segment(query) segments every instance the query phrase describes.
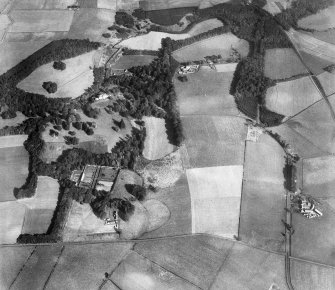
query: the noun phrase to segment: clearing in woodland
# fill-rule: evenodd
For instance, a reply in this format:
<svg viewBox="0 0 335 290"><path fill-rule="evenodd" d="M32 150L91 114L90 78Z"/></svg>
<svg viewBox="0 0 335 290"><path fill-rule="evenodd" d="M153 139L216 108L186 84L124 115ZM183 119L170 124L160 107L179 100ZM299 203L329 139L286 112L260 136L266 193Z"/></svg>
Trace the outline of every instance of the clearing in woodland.
<svg viewBox="0 0 335 290"><path fill-rule="evenodd" d="M306 74L307 70L306 69L297 55L293 49L289 48L277 48L273 49L267 49L265 55L265 65L264 72L266 76L274 80L281 79L286 79L297 75Z"/></svg>
<svg viewBox="0 0 335 290"><path fill-rule="evenodd" d="M283 169L285 164L285 154L281 146L273 139L269 135L262 134L257 142L248 141L246 147L241 208L239 233L239 237L242 241L263 249L275 251L283 251L284 241L284 237L280 234L284 227L280 219L285 219L285 194Z"/></svg>
<svg viewBox="0 0 335 290"><path fill-rule="evenodd" d="M18 84L18 87L26 91L56 98L75 98L84 93L86 89L92 85L94 80L92 66L93 68L93 58L96 51L92 51L63 61L66 65L66 70L57 70L53 68L53 62L40 66L26 78ZM43 82L46 82L51 81L57 83L57 89L56 93L50 94L42 87Z"/></svg>
<svg viewBox="0 0 335 290"><path fill-rule="evenodd" d="M322 99L322 96L313 82L309 76L305 76L298 79L282 82L277 83L275 86L271 87L267 90L266 97L266 105L268 109L283 115L286 116L292 116L300 112L321 99Z"/></svg>
<svg viewBox="0 0 335 290"><path fill-rule="evenodd" d="M243 170L243 166L238 165L236 166L225 166L201 168L195 168L186 170L187 177L191 195L192 221L192 233L204 233L231 238L238 235L241 193Z"/></svg>
<svg viewBox="0 0 335 290"><path fill-rule="evenodd" d="M145 122L146 132L146 136L144 144L143 156L149 160L154 160L159 159L169 154L174 151L174 146L169 143L165 125L165 119L162 119L154 117L144 117L143 120Z"/></svg>
<svg viewBox="0 0 335 290"><path fill-rule="evenodd" d="M334 6L330 6L325 9L319 11L315 14L310 15L301 19L298 21L298 25L300 28L320 31L324 31L335 27L335 20L334 16L335 12L335 4Z"/></svg>
<svg viewBox="0 0 335 290"><path fill-rule="evenodd" d="M248 56L249 46L247 40L240 39L231 33L224 34L208 38L194 43L181 48L173 52L173 57L179 62L184 62L198 60L202 59L206 56L215 55L221 55L223 59L231 57L232 50L233 48L237 50L242 57Z"/></svg>
<svg viewBox="0 0 335 290"><path fill-rule="evenodd" d="M235 116L240 115L239 110L238 110L233 96L229 94L231 84L233 77L234 71L226 72L219 72L203 67L196 73L187 75L188 82L180 82L177 78L174 80L175 88L178 97L177 101L179 106L180 113L182 116L187 115L197 115L224 116L228 115Z"/></svg>

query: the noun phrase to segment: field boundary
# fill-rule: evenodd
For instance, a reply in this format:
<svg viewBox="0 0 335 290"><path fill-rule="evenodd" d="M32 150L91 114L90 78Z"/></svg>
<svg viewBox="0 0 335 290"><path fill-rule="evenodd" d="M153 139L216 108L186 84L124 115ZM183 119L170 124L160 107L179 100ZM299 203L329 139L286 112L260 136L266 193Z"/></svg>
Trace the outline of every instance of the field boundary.
<svg viewBox="0 0 335 290"><path fill-rule="evenodd" d="M59 255L58 256L58 257L50 272L48 277L43 287L43 290L45 290L48 283L59 262L59 260L61 257L65 248L65 246L62 246L62 248Z"/></svg>

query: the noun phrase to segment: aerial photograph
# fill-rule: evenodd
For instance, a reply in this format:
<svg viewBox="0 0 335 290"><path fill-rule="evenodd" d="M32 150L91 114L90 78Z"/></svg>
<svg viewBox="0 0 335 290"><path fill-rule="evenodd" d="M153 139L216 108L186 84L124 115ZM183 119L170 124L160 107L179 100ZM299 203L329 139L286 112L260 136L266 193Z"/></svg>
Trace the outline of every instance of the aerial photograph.
<svg viewBox="0 0 335 290"><path fill-rule="evenodd" d="M299 290L335 290L335 0L0 0L0 290Z"/></svg>

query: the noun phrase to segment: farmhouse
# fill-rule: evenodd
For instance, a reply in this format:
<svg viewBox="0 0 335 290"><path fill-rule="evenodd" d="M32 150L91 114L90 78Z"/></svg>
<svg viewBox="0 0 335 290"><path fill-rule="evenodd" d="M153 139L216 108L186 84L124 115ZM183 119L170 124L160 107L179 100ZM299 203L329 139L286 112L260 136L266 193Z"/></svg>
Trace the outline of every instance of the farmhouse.
<svg viewBox="0 0 335 290"><path fill-rule="evenodd" d="M317 217L321 217L323 214L320 210L316 208L314 200L303 195L300 195L298 201L298 206L299 212L309 219Z"/></svg>
<svg viewBox="0 0 335 290"><path fill-rule="evenodd" d="M191 65L186 65L180 66L179 71L178 69L178 74L183 75L188 74L195 73L199 70L200 66L201 65L193 64Z"/></svg>

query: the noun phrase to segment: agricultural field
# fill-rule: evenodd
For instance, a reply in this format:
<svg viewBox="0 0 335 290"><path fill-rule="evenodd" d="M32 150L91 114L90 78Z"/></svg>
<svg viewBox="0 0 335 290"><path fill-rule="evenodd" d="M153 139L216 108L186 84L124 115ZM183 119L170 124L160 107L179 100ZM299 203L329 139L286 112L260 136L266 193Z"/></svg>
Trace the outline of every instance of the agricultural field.
<svg viewBox="0 0 335 290"><path fill-rule="evenodd" d="M7 29L11 23L10 20L7 15L4 15L0 14L0 41L3 41L5 34L6 36Z"/></svg>
<svg viewBox="0 0 335 290"><path fill-rule="evenodd" d="M117 62L112 64L111 67L111 69L116 70L123 70L128 69L135 66L141 66L150 64L156 57L155 56L147 55L123 55Z"/></svg>
<svg viewBox="0 0 335 290"><path fill-rule="evenodd" d="M174 82L176 92L178 97L177 101L179 106L180 113L182 116L189 115L199 115L222 116L230 115L232 116L236 116L240 114L236 106L234 98L229 92L234 71L226 72L219 72L202 67L197 73L187 75L188 81L186 82L181 82L176 78Z"/></svg>
<svg viewBox="0 0 335 290"><path fill-rule="evenodd" d="M162 237L176 235L188 234L192 233L192 223L191 202L189 189L187 179L185 173L180 178L175 184L171 186L166 188L160 189L156 192L149 191L147 195L147 199L154 199L158 200L167 206L169 210L170 214L169 220L163 225L159 228L151 232L145 233L141 238L147 238Z"/></svg>
<svg viewBox="0 0 335 290"><path fill-rule="evenodd" d="M144 144L143 156L149 160L154 160L159 159L173 152L174 146L169 142L168 137L166 131L165 123L165 119L162 119L154 117L144 117L143 120L145 122L146 132L146 136Z"/></svg>
<svg viewBox="0 0 335 290"><path fill-rule="evenodd" d="M322 99L322 95L318 90L309 76L305 76L298 79L282 82L277 83L275 86L271 87L267 90L266 97L266 105L268 109L281 114L285 116L293 116L297 114L321 99Z"/></svg>
<svg viewBox="0 0 335 290"><path fill-rule="evenodd" d="M298 75L307 73L306 69L297 55L293 49L289 48L276 48L274 49L267 49L265 55L265 66L264 70L265 76L274 80L281 79L286 79Z"/></svg>
<svg viewBox="0 0 335 290"><path fill-rule="evenodd" d="M265 289L274 290L279 289L288 290L285 278L285 256L253 248L235 242L229 253L213 282L211 289L215 290L226 289Z"/></svg>
<svg viewBox="0 0 335 290"><path fill-rule="evenodd" d="M77 0L77 1L81 8L97 8L98 2L98 0Z"/></svg>
<svg viewBox="0 0 335 290"><path fill-rule="evenodd" d="M227 33L222 35L216 36L196 42L187 46L181 48L173 52L173 56L178 62L182 62L198 60L202 59L206 56L213 55L221 55L223 59L229 58L232 52L232 48L236 49L241 55L243 57L247 56L249 49L249 45L247 41L240 39L231 33Z"/></svg>
<svg viewBox="0 0 335 290"><path fill-rule="evenodd" d="M45 289L57 289L61 288L66 289L98 289L103 281L105 272L111 273L130 251L133 245L132 243L113 243L105 244L77 245L69 245L65 246L64 250L49 280ZM33 290L38 288L29 288Z"/></svg>
<svg viewBox="0 0 335 290"><path fill-rule="evenodd" d="M320 101L294 117L285 123L297 134L299 134L306 139L315 146L325 152L335 153L334 132L334 121L332 117L330 109L327 104L324 100L320 100ZM335 107L335 103L334 96L328 97L328 99L334 109Z"/></svg>
<svg viewBox="0 0 335 290"><path fill-rule="evenodd" d="M67 7L74 4L76 2L72 0L42 0L45 2L44 7L44 9L67 9ZM91 2L94 2L94 0L91 0ZM80 3L80 0L79 1Z"/></svg>
<svg viewBox="0 0 335 290"><path fill-rule="evenodd" d="M45 0L33 0L35 1L27 0L14 0L12 6L12 10L29 10L38 9L42 9L45 3ZM53 1L55 0L51 0Z"/></svg>
<svg viewBox="0 0 335 290"><path fill-rule="evenodd" d="M332 43L330 44L335 44L335 28L324 31L314 31L312 34L314 37L325 42Z"/></svg>
<svg viewBox="0 0 335 290"><path fill-rule="evenodd" d="M148 241L137 243L134 248L135 251L141 255L162 267L167 271L169 271L203 289L208 289L215 277L225 259L229 254L231 248L234 242L229 240L215 238L207 236L193 236L189 237L170 238L158 241Z"/></svg>
<svg viewBox="0 0 335 290"><path fill-rule="evenodd" d="M15 118L9 119L4 119L0 118L0 128L2 128L6 126L15 126L22 123L22 122L28 118L25 116L20 112L16 112L17 116ZM23 142L19 145L21 146L23 143ZM1 140L0 143L2 143ZM10 146L12 146L11 144Z"/></svg>
<svg viewBox="0 0 335 290"><path fill-rule="evenodd" d="M34 32L57 31L69 31L73 18L75 12L68 10L15 10L10 13L11 20L13 20L13 24L9 28L9 32ZM40 21L36 21L37 18ZM63 21L59 21L60 18Z"/></svg>
<svg viewBox="0 0 335 290"><path fill-rule="evenodd" d="M332 156L324 156L324 157L305 159L303 161L303 193L314 198L320 203L319 207L323 213L323 217L312 219L308 219L297 213L293 215L293 226L296 231L292 238L292 256L330 265L335 266L334 258L335 258L334 248L335 244L335 234L333 228L335 220L335 195L333 192L335 181L334 175L335 171L335 158Z"/></svg>
<svg viewBox="0 0 335 290"><path fill-rule="evenodd" d="M225 166L188 169L186 171L191 197L192 221L192 233L205 233L224 237L233 238L238 235L240 208L241 192L243 172L243 166L239 165L237 166Z"/></svg>
<svg viewBox="0 0 335 290"><path fill-rule="evenodd" d="M1 61L0 74L5 73L9 69L16 65L21 61L29 56L33 53L38 50L44 46L49 42L46 41L34 41L29 43L25 42L4 42L0 43L0 55L2 56Z"/></svg>
<svg viewBox="0 0 335 290"><path fill-rule="evenodd" d="M201 0L199 5L198 8L201 9L202 9L214 6L215 5L228 2L239 2L239 0Z"/></svg>
<svg viewBox="0 0 335 290"><path fill-rule="evenodd" d="M325 59L315 55L311 53L307 53L304 51L300 51L303 61L307 67L313 74L318 76L319 75L325 72L325 70L324 69L333 63Z"/></svg>
<svg viewBox="0 0 335 290"><path fill-rule="evenodd" d="M108 26L110 26L114 23L115 13L113 10L105 9L100 9L82 8L74 14L73 20L69 31L67 37L75 39L84 39L88 38L92 41L99 41L105 43L110 41L102 37L102 33L106 32Z"/></svg>
<svg viewBox="0 0 335 290"><path fill-rule="evenodd" d="M22 142L20 147L2 147L0 150L0 180L1 188L0 201L6 201L15 200L13 193L14 187L21 187L25 182L28 175L28 166L29 158L28 153L22 145Z"/></svg>
<svg viewBox="0 0 335 290"><path fill-rule="evenodd" d="M310 15L301 19L298 21L298 25L300 28L320 31L324 31L335 27L335 21L334 17L335 9L335 4L334 6L330 6L325 9L321 10L315 14Z"/></svg>
<svg viewBox="0 0 335 290"><path fill-rule="evenodd" d="M160 289L164 290L173 289L177 289L194 290L198 288L183 279L154 263L142 256L134 252L131 252L114 271L111 277L111 279L115 285L124 290L137 290L146 289L151 290Z"/></svg>
<svg viewBox="0 0 335 290"><path fill-rule="evenodd" d="M148 219L148 223L147 232L150 232L158 229L161 227L169 220L170 216L170 212L167 206L161 202L155 199L147 199L147 200L142 203L142 204L147 211Z"/></svg>
<svg viewBox="0 0 335 290"><path fill-rule="evenodd" d="M160 0L143 0L145 1L140 1L140 8L141 8L147 11L154 10L159 10L177 8L190 7L194 7L198 6L201 1L202 0L166 0L168 1Z"/></svg>
<svg viewBox="0 0 335 290"><path fill-rule="evenodd" d="M25 206L15 201L2 201L0 204L0 244L12 244L16 243L16 239L21 233L24 218L26 209Z"/></svg>
<svg viewBox="0 0 335 290"><path fill-rule="evenodd" d="M13 281L14 281L20 270L29 257L33 251L35 247L33 246L27 246L23 247L1 247L0 250L0 289L9 289Z"/></svg>
<svg viewBox="0 0 335 290"><path fill-rule="evenodd" d="M139 0L118 0L117 3L117 10L122 10L120 9L129 10L133 11L132 10L140 8ZM107 1L109 0L105 0L103 1Z"/></svg>
<svg viewBox="0 0 335 290"><path fill-rule="evenodd" d="M213 18L215 19L209 19L196 24L196 25L191 28L188 33L190 36L194 36L208 31L219 27L223 26L222 20L221 22L220 20Z"/></svg>
<svg viewBox="0 0 335 290"><path fill-rule="evenodd" d="M280 219L285 219L285 194L283 170L285 162L285 153L279 144L268 135L261 135L259 141L256 143L248 141L246 147L242 193L239 235L240 240L253 246L273 251L283 251L284 241L284 237L280 234L284 227Z"/></svg>
<svg viewBox="0 0 335 290"><path fill-rule="evenodd" d="M299 290L312 290L316 289L321 290L326 290L335 289L335 273L334 268L329 267L297 260L291 258L291 278L294 289Z"/></svg>
<svg viewBox="0 0 335 290"><path fill-rule="evenodd" d="M92 85L94 80L93 71L90 67L93 67L93 60L94 56L97 52L93 50L92 52L86 53L79 56L64 60L66 65L66 69L62 71L53 68L53 62L43 65L39 67L25 79L18 84L18 87L26 91L56 98L75 98L84 93L86 89ZM57 92L53 94L49 94L42 86L43 82L46 82L51 81L57 83Z"/></svg>
<svg viewBox="0 0 335 290"><path fill-rule="evenodd" d="M120 9L121 8L117 7L118 5L117 0L97 0L97 8L102 9L110 9L115 11Z"/></svg>
<svg viewBox="0 0 335 290"><path fill-rule="evenodd" d="M129 38L121 42L120 45L121 45L130 49L141 50L157 50L162 47L161 46L161 40L164 38L169 37L174 40L184 39L189 37L189 34L186 33L182 34L172 34L168 33L151 31L147 34L142 35Z"/></svg>
<svg viewBox="0 0 335 290"><path fill-rule="evenodd" d="M245 141L247 129L244 123L244 119L235 117L221 117L199 116L188 116L186 117L182 117L182 122L186 140L185 142L191 168L196 168L216 166L243 165Z"/></svg>
<svg viewBox="0 0 335 290"><path fill-rule="evenodd" d="M327 96L331 95L335 93L335 74L331 73L325 71L321 74L317 76L317 78L320 82Z"/></svg>

